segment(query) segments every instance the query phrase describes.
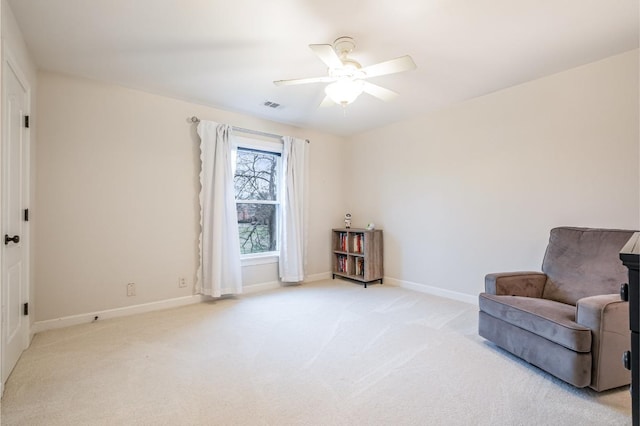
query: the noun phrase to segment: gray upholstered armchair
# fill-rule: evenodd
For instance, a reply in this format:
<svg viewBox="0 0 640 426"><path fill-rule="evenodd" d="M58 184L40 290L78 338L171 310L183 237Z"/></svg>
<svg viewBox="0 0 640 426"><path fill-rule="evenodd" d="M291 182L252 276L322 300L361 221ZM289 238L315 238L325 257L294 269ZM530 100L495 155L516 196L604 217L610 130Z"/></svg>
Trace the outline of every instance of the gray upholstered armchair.
<svg viewBox="0 0 640 426"><path fill-rule="evenodd" d="M622 365L622 354L630 348L628 302L621 301L619 294L620 284L627 281L627 271L619 259L619 251L635 231L561 227L551 230L549 243L544 258L541 272L521 272L490 274L485 277L485 292L479 295L479 334L504 349L576 387L591 386L596 392L630 384L630 373Z"/></svg>

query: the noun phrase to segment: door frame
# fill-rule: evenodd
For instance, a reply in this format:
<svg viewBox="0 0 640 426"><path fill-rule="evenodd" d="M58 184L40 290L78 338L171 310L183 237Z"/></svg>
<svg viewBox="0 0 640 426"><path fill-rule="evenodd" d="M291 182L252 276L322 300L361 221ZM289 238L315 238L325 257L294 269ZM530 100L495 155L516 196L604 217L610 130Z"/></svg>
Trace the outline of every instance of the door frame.
<svg viewBox="0 0 640 426"><path fill-rule="evenodd" d="M6 86L5 78L9 67L25 90L25 105L24 114L31 116L31 97L32 91L29 81L9 47L7 42L3 42L1 47L0 82L1 91L0 98L0 143L4 149L7 139L5 118ZM29 208L32 194L31 187L31 131L26 131L24 136L23 181L23 204L22 209ZM25 278L25 294L27 302L31 308L31 261L30 220L24 223L22 240L24 244ZM23 350L29 346L31 338L31 314L27 320L28 325L22 338L23 344ZM5 327L1 320L5 317L2 308L2 295L5 291L6 283L2 282L3 273L0 273L0 327ZM4 197L2 176L4 171L2 167L4 159L1 157L3 150L0 149L0 200ZM0 328L0 357L3 353L4 334ZM0 376L0 397L4 394L4 382ZM2 250L0 250L0 268L4 268L4 260ZM0 224L2 221L5 211L0 207Z"/></svg>

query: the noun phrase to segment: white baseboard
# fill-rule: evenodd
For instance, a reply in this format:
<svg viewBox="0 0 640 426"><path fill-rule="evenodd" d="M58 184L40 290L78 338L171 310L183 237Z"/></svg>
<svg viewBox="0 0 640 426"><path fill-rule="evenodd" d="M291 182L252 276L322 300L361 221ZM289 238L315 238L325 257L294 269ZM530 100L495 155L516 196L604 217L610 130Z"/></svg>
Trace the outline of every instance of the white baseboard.
<svg viewBox="0 0 640 426"><path fill-rule="evenodd" d="M304 281L304 282L308 283L316 281L327 280L332 278L332 273L330 272L324 272L326 273L321 273L310 275L308 275Z"/></svg>
<svg viewBox="0 0 640 426"><path fill-rule="evenodd" d="M464 293L457 292L427 285L397 279L389 277L384 277L384 283L428 294L471 304L478 305L478 297Z"/></svg>
<svg viewBox="0 0 640 426"><path fill-rule="evenodd" d="M97 315L100 320L126 316L171 308L203 302L205 296L199 295L188 296L130 306L70 316L49 320L34 322L31 327L31 333L36 333L48 330L62 328L75 325L92 322Z"/></svg>
<svg viewBox="0 0 640 426"><path fill-rule="evenodd" d="M282 287L282 284L278 281L270 281L272 282L267 282L253 285L243 286L242 291L244 292L241 294L251 294L264 291L275 289Z"/></svg>
<svg viewBox="0 0 640 426"><path fill-rule="evenodd" d="M284 287L291 284L296 284L294 283L284 283L280 281L272 281L268 282L245 286L243 288L243 294L251 294L263 291L271 290ZM304 283L310 283L312 282L330 279L332 275L329 271L324 273L320 273L307 276L303 282Z"/></svg>
<svg viewBox="0 0 640 426"><path fill-rule="evenodd" d="M32 336L37 333L48 330L62 328L75 325L92 322L97 315L100 320L119 317L171 308L198 303L211 298L207 296L197 294L195 295L148 303L119 308L81 314L42 321L37 321L32 324L30 332ZM243 287L243 294L251 294L274 289L281 288L283 283L277 281L267 282ZM331 278L331 272L325 272L308 276L305 282L312 282Z"/></svg>
<svg viewBox="0 0 640 426"><path fill-rule="evenodd" d="M199 303L209 298L200 294L124 307L70 316L49 320L34 322L31 327L31 335L48 330L61 328L91 322L98 316L100 320L120 317ZM478 304L478 298L474 296L444 289L389 277L384 277L384 283L420 292L476 305ZM280 281L272 281L244 287L243 294L251 294L283 287ZM307 276L304 282L308 283L318 281L332 279L331 271ZM0 382L0 395L2 391L2 386Z"/></svg>
<svg viewBox="0 0 640 426"><path fill-rule="evenodd" d="M436 296L472 304L478 306L478 297L471 295L422 284L397 279L390 277L383 277L384 284L387 284L420 292ZM330 272L321 273L308 276L304 282L310 282L324 280L328 280L332 278L332 273Z"/></svg>

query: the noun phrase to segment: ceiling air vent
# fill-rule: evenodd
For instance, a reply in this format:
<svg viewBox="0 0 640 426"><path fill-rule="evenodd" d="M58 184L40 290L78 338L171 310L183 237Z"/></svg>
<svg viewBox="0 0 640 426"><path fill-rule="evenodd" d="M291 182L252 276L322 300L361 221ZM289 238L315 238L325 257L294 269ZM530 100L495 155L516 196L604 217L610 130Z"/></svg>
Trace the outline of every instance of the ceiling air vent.
<svg viewBox="0 0 640 426"><path fill-rule="evenodd" d="M281 105L278 103L270 101L265 101L263 105L270 108L276 109L280 107Z"/></svg>

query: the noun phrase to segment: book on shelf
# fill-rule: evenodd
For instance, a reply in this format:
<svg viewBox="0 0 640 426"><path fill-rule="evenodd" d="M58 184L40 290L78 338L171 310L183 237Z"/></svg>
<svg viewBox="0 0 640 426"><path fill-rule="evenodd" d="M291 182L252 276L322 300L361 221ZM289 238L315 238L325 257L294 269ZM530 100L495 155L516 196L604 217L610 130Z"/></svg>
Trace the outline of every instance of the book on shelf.
<svg viewBox="0 0 640 426"><path fill-rule="evenodd" d="M347 250L348 243L347 240L347 234L346 232L343 232L339 233L339 250L342 251L346 252Z"/></svg>
<svg viewBox="0 0 640 426"><path fill-rule="evenodd" d="M363 251L364 234L357 233L359 234L354 234L353 239L353 252L356 253L362 253Z"/></svg>
<svg viewBox="0 0 640 426"><path fill-rule="evenodd" d="M339 255L337 258L337 271L342 273L346 273L347 271L347 257L343 255Z"/></svg>

